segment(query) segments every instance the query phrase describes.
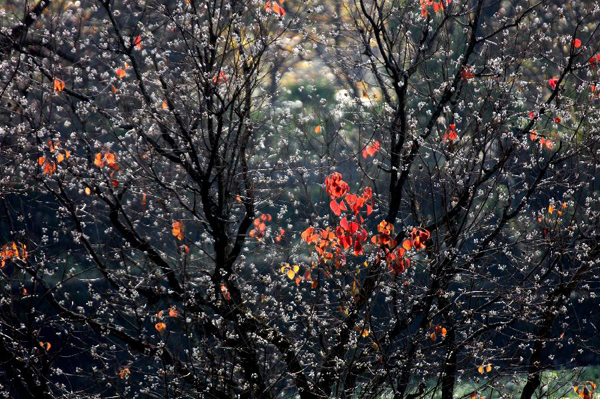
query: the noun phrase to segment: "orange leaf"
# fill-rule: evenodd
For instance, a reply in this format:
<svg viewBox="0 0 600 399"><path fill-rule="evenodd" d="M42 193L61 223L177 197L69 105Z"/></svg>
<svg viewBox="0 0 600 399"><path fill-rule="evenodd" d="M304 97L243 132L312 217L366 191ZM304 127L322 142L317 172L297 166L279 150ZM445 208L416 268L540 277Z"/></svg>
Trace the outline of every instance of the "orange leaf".
<svg viewBox="0 0 600 399"><path fill-rule="evenodd" d="M107 165L117 171L120 169L118 164L116 162L116 156L112 153L107 153L105 154L104 155L104 160L106 160Z"/></svg>
<svg viewBox="0 0 600 399"><path fill-rule="evenodd" d="M125 77L126 75L126 71L124 69L120 68L119 68L115 71L117 75L120 79L121 79Z"/></svg>
<svg viewBox="0 0 600 399"><path fill-rule="evenodd" d="M284 8L280 6L277 2L273 2L272 7L272 11L276 14L280 15L281 17L285 16L286 12Z"/></svg>
<svg viewBox="0 0 600 399"><path fill-rule="evenodd" d="M118 372L119 378L123 379L128 378L128 377L130 374L131 373L129 368L127 367L122 367L119 372L119 374Z"/></svg>
<svg viewBox="0 0 600 399"><path fill-rule="evenodd" d="M58 78L55 78L54 83L54 88L55 92L60 92L64 90L65 86L65 82L62 80Z"/></svg>
<svg viewBox="0 0 600 399"><path fill-rule="evenodd" d="M172 235L181 240L183 239L183 230L184 226L182 221L174 221L172 224Z"/></svg>
<svg viewBox="0 0 600 399"><path fill-rule="evenodd" d="M161 333L165 331L166 329L166 324L163 322L159 322L155 324L155 329L159 332Z"/></svg>
<svg viewBox="0 0 600 399"><path fill-rule="evenodd" d="M309 227L301 233L301 238L308 243L309 243L309 238L313 235L314 229L313 227Z"/></svg>
<svg viewBox="0 0 600 399"><path fill-rule="evenodd" d="M168 110L168 104L166 100L163 100L162 104L162 108L165 110Z"/></svg>
<svg viewBox="0 0 600 399"><path fill-rule="evenodd" d="M319 125L315 127L315 130L314 128L315 133L319 134L321 131L321 126Z"/></svg>
<svg viewBox="0 0 600 399"><path fill-rule="evenodd" d="M43 170L44 174L51 176L56 169L56 164L53 162L47 161L44 163Z"/></svg>
<svg viewBox="0 0 600 399"><path fill-rule="evenodd" d="M97 153L95 156L94 163L96 166L100 168L104 166L104 163L102 153Z"/></svg>

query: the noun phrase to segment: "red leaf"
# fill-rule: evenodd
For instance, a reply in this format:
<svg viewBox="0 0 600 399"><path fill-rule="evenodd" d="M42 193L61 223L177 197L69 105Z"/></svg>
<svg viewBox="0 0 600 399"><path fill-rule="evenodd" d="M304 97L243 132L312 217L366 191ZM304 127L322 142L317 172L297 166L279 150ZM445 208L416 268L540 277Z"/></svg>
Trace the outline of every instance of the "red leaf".
<svg viewBox="0 0 600 399"><path fill-rule="evenodd" d="M358 231L359 225L355 222L350 222L347 231L352 235L353 235Z"/></svg>
<svg viewBox="0 0 600 399"><path fill-rule="evenodd" d="M341 243L344 248L344 249L348 249L352 244L352 238L348 235L346 235L341 239Z"/></svg>
<svg viewBox="0 0 600 399"><path fill-rule="evenodd" d="M370 156L374 156L374 154L378 152L380 148L380 143L377 141L376 141L371 145L369 145L364 149L362 154L365 159Z"/></svg>
<svg viewBox="0 0 600 399"><path fill-rule="evenodd" d="M340 221L340 225L344 230L348 231L348 221L346 217L345 217Z"/></svg>
<svg viewBox="0 0 600 399"><path fill-rule="evenodd" d="M141 41L141 35L139 35L135 37L133 41L134 46L139 50L143 49L142 48Z"/></svg>
<svg viewBox="0 0 600 399"><path fill-rule="evenodd" d="M346 212L348 210L343 199L341 200L340 201L340 208L341 210Z"/></svg>
<svg viewBox="0 0 600 399"><path fill-rule="evenodd" d="M358 240L357 239L354 243L354 255L356 256L364 254L363 249L361 242Z"/></svg>
<svg viewBox="0 0 600 399"><path fill-rule="evenodd" d="M333 212L338 216L342 215L341 214L341 210L339 204L334 200L333 199L330 203L330 207Z"/></svg>

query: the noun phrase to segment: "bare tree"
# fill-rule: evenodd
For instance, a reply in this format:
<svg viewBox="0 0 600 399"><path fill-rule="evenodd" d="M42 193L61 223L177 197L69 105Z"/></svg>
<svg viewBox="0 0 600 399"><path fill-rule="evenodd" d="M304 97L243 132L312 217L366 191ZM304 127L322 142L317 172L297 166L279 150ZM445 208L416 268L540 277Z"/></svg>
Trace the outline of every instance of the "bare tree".
<svg viewBox="0 0 600 399"><path fill-rule="evenodd" d="M534 398L554 388L559 395L572 387L544 384L544 370L578 366L584 354L597 354L595 296L598 283L599 192L596 180L600 139L597 83L599 62L598 7L591 1L566 6L554 1L445 1L360 0L324 5L300 2L86 1L69 2L7 3L3 15L0 153L1 239L0 388L6 397L365 397L515 397L506 380L521 375L520 398ZM291 106L293 93L274 98L279 77L292 53L331 67L333 86L340 91L335 103L319 96L312 85L303 86L304 104ZM289 46L304 37L298 52Z"/></svg>

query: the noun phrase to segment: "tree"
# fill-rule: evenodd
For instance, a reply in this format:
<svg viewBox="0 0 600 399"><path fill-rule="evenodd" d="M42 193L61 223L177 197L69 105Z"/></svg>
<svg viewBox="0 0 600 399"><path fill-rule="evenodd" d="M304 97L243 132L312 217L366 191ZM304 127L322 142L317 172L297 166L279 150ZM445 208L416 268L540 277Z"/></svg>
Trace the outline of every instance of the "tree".
<svg viewBox="0 0 600 399"><path fill-rule="evenodd" d="M218 3L184 0L6 3L2 39L2 112L0 189L2 194L0 352L5 363L0 382L7 397L285 397L317 398L391 395L396 398L496 396L530 398L554 390L560 396L575 386L577 395L589 395L596 387L572 377L571 386L546 383L544 370L581 365L597 354L595 291L598 284L599 192L596 180L600 137L597 84L599 64L598 9L591 1L565 6L553 1L441 1L359 0L337 4L283 1ZM337 96L324 98L312 84L275 91L285 61L291 63L289 43L301 37L302 57L332 72ZM507 378L523 376L518 393L507 391ZM317 26L331 27L326 34L314 33Z"/></svg>

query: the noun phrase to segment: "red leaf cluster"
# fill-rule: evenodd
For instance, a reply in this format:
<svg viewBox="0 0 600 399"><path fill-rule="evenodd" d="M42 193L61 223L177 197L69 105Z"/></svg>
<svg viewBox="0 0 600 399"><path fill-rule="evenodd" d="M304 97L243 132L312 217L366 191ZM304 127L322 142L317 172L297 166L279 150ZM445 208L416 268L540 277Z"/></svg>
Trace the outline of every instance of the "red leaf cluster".
<svg viewBox="0 0 600 399"><path fill-rule="evenodd" d="M375 155L379 150L380 149L380 145L379 141L376 141L372 144L370 144L366 146L362 153L363 158L371 157Z"/></svg>
<svg viewBox="0 0 600 399"><path fill-rule="evenodd" d="M270 1L272 0L268 0L265 4L264 9L268 12L272 12L272 13L280 16L281 17L285 16L286 12L284 8L283 8L281 4L285 1L281 0L277 1L276 0Z"/></svg>
<svg viewBox="0 0 600 399"><path fill-rule="evenodd" d="M254 220L253 225L256 227L250 231L249 234L250 237L255 238L260 242L265 236L267 225L266 227L266 222L271 222L273 217L269 214L262 214Z"/></svg>
<svg viewBox="0 0 600 399"><path fill-rule="evenodd" d="M335 172L331 175L325 179L326 190L328 195L333 199L335 199L343 196L349 191L349 187L347 183L342 180L342 176L339 172Z"/></svg>
<svg viewBox="0 0 600 399"><path fill-rule="evenodd" d="M427 8L431 6L432 7L434 12L437 13L443 10L446 6L450 4L452 0L443 0L438 2L431 0L420 0L421 8L421 15L425 18L427 17L428 13Z"/></svg>
<svg viewBox="0 0 600 399"><path fill-rule="evenodd" d="M458 139L458 135L457 133L455 124L450 124L448 133L447 131L445 134L444 132L443 141L449 140L454 141Z"/></svg>

